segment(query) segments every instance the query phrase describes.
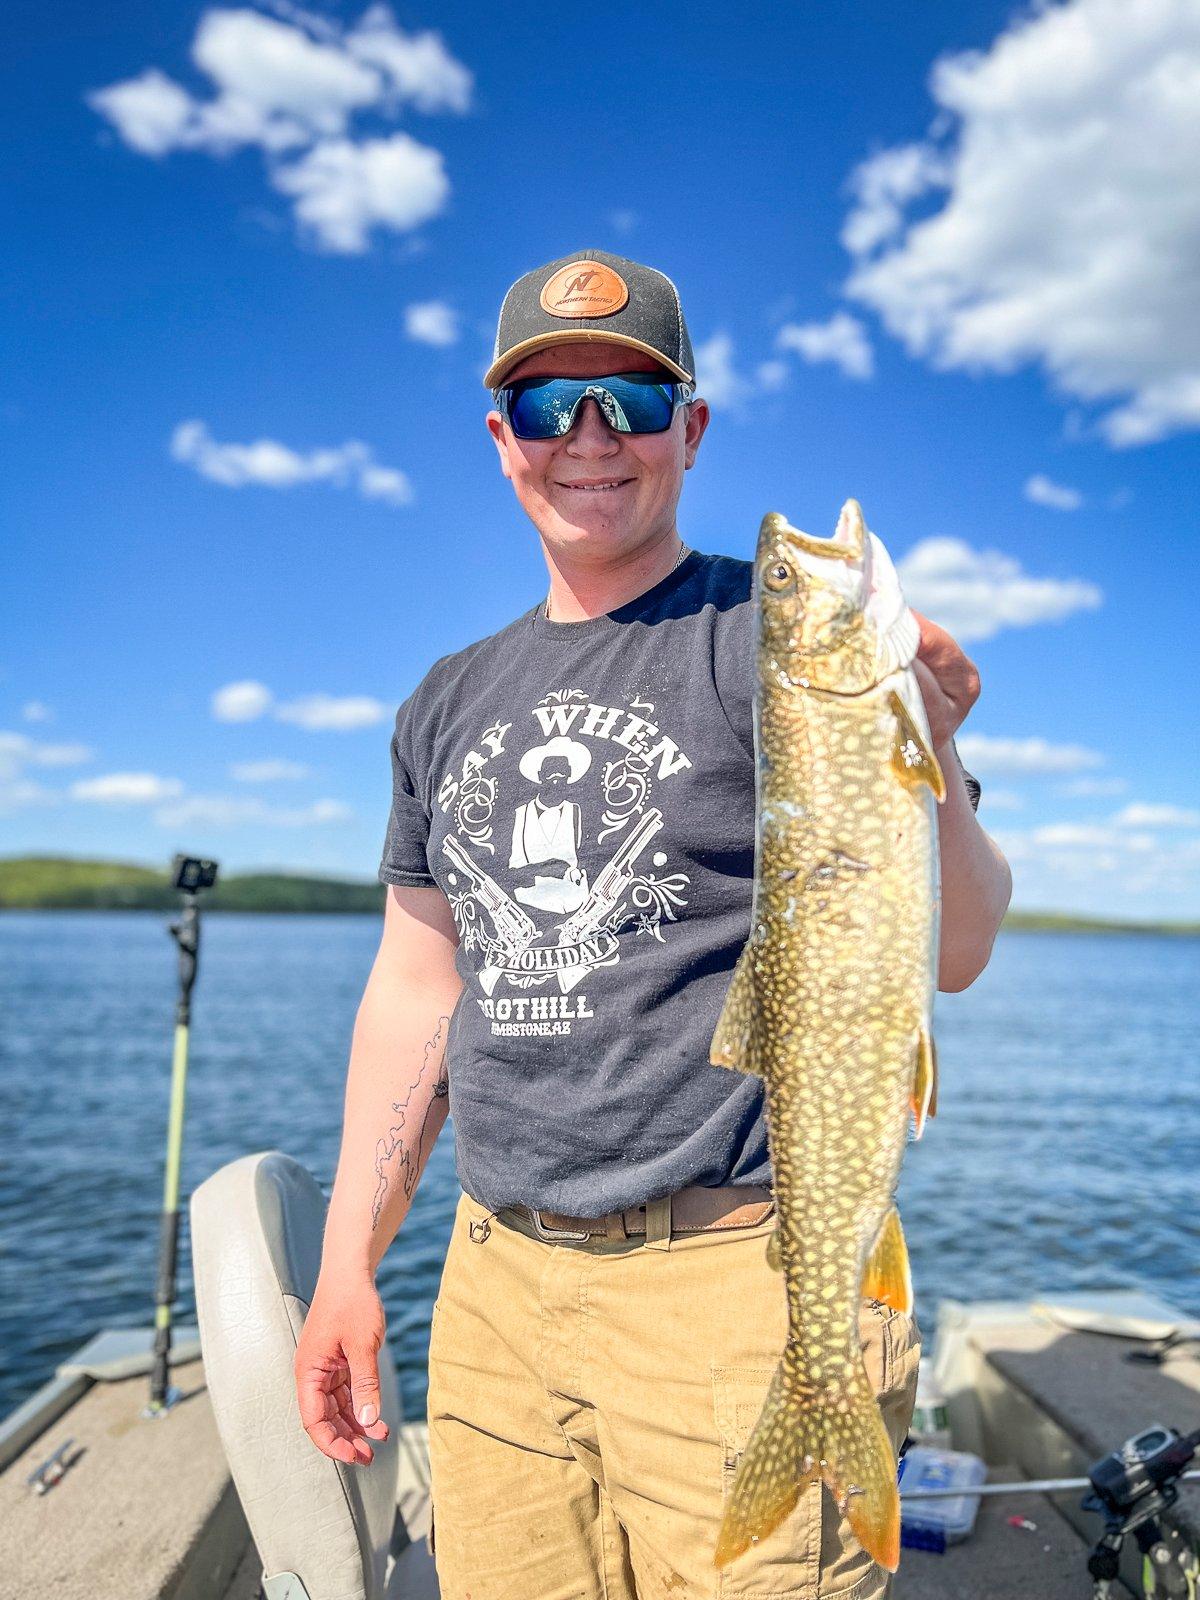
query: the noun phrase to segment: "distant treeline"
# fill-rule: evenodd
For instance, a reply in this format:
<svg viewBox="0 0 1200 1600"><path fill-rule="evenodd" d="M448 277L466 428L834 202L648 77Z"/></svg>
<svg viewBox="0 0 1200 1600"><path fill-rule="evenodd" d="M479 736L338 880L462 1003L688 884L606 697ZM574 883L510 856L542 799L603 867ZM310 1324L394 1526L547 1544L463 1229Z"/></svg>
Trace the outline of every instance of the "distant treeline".
<svg viewBox="0 0 1200 1600"><path fill-rule="evenodd" d="M136 864L48 857L0 857L0 909L176 910L181 899L171 886L168 872ZM382 913L385 891L380 883L262 872L221 875L214 889L202 892L201 905L213 911L319 913ZM1200 922L1117 921L1046 912L1009 911L1003 925L1005 929L1189 935L1200 935Z"/></svg>
<svg viewBox="0 0 1200 1600"><path fill-rule="evenodd" d="M172 886L168 870L110 861L44 857L0 858L0 909L34 909L175 910L182 897ZM205 911L325 913L382 913L385 889L379 882L357 882L289 874L264 872L220 875L213 889L201 892L200 903Z"/></svg>

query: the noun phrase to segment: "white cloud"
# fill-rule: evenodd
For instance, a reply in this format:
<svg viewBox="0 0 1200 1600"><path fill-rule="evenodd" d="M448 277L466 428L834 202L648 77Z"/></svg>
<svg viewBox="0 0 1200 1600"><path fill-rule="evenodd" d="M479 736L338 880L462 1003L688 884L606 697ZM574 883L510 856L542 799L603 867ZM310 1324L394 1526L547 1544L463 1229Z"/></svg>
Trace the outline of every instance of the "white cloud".
<svg viewBox="0 0 1200 1600"><path fill-rule="evenodd" d="M397 506L409 503L413 497L411 484L401 470L376 464L370 447L359 441L349 441L340 446L319 448L303 453L272 439L262 439L246 444L216 442L203 421L191 420L177 425L169 445L173 458L194 468L202 476L228 487L240 487L252 484L278 489L290 488L302 483L325 482L341 487L354 486L365 498L377 498Z"/></svg>
<svg viewBox="0 0 1200 1600"><path fill-rule="evenodd" d="M993 789L990 786L983 796L990 810L1021 810L1025 808L1025 799L1019 794L1011 790ZM960 742L956 739L956 748Z"/></svg>
<svg viewBox="0 0 1200 1600"><path fill-rule="evenodd" d="M1096 608L1103 602L1100 588L1082 579L1036 578L1024 572L1016 560L997 551L976 551L959 538L929 537L918 542L896 565L907 600L961 640L988 639L1003 629L1059 621L1077 611Z"/></svg>
<svg viewBox="0 0 1200 1600"><path fill-rule="evenodd" d="M755 371L756 380L760 388L769 392L782 388L786 382L789 372L788 363L778 359L769 359L759 363Z"/></svg>
<svg viewBox="0 0 1200 1600"><path fill-rule="evenodd" d="M296 219L313 233L321 246L334 253L357 254L368 249L371 229L381 225L399 233L417 227L440 212L450 191L440 151L418 143L405 133L396 133L385 139L373 139L355 143L347 139L322 140L291 165L277 167L270 178L275 189L293 198Z"/></svg>
<svg viewBox="0 0 1200 1600"><path fill-rule="evenodd" d="M1129 804L1111 818L1113 825L1129 827L1155 827L1180 828L1200 827L1200 811L1171 804L1134 803Z"/></svg>
<svg viewBox="0 0 1200 1600"><path fill-rule="evenodd" d="M213 694L211 702L212 715L221 722L251 722L270 712L276 720L301 727L310 731L346 731L378 724L394 712L384 702L370 696L334 696L320 691L285 703L277 702L271 690L257 681L247 680L226 685ZM276 771L273 776L295 776L299 773ZM248 778L240 771L235 774L243 781L260 781Z"/></svg>
<svg viewBox="0 0 1200 1600"><path fill-rule="evenodd" d="M27 775L30 768L53 768L81 764L93 758L94 751L81 744L57 744L41 743L18 731L0 730L0 814L6 814L24 807L57 804L61 797Z"/></svg>
<svg viewBox="0 0 1200 1600"><path fill-rule="evenodd" d="M248 8L207 10L202 16L191 49L193 63L213 84L211 96L200 98L156 67L88 94L87 101L132 150L156 158L182 149L223 157L240 148L257 147L264 153L270 184L294 200L295 215L324 248L347 254L366 250L375 227L404 232L441 211L449 191L440 154L403 134L355 141L350 135L353 119L361 112L392 120L408 105L422 112L466 112L471 106L472 75L448 50L436 32L405 33L386 5L373 5L350 31L294 7L282 6L282 21ZM290 151L290 165L279 159Z"/></svg>
<svg viewBox="0 0 1200 1600"><path fill-rule="evenodd" d="M300 827L313 824L348 820L353 816L352 808L339 800L323 799L302 807L288 808L273 806L255 797L227 797L216 795L194 795L160 807L152 818L159 826L176 828L204 826L218 828L242 826L248 824L275 827Z"/></svg>
<svg viewBox="0 0 1200 1600"><path fill-rule="evenodd" d="M1128 780L1118 777L1082 777L1057 786L1054 792L1058 795L1066 797L1087 797L1108 796L1124 792L1128 787Z"/></svg>
<svg viewBox="0 0 1200 1600"><path fill-rule="evenodd" d="M54 714L51 708L42 702L34 700L26 703L22 708L21 714L24 721L38 723L54 720Z"/></svg>
<svg viewBox="0 0 1200 1600"><path fill-rule="evenodd" d="M179 780L161 777L149 772L114 773L76 782L69 791L72 799L107 804L141 804L158 802L182 794L183 786Z"/></svg>
<svg viewBox="0 0 1200 1600"><path fill-rule="evenodd" d="M840 310L824 323L786 324L777 332L776 343L778 348L795 352L810 364L828 362L837 366L846 376L862 380L869 379L874 371L873 353L864 324L858 319Z"/></svg>
<svg viewBox="0 0 1200 1600"><path fill-rule="evenodd" d="M57 767L81 764L93 758L94 751L82 744L59 744L41 743L20 732L0 730L0 778L13 778L29 767Z"/></svg>
<svg viewBox="0 0 1200 1600"><path fill-rule="evenodd" d="M851 175L849 186L855 197L855 204L842 228L841 241L852 255L863 256L898 234L904 223L904 207L934 187L946 185L952 170L931 145L914 143L882 150L861 164Z"/></svg>
<svg viewBox="0 0 1200 1600"><path fill-rule="evenodd" d="M347 731L377 724L393 713L383 702L368 696L353 696L337 697L322 693L315 693L277 707L274 713L278 720L294 724L312 731Z"/></svg>
<svg viewBox="0 0 1200 1600"><path fill-rule="evenodd" d="M265 685L253 680L245 680L226 685L214 693L211 700L211 711L216 720L226 722L243 722L255 720L263 715L273 703L272 693Z"/></svg>
<svg viewBox="0 0 1200 1600"><path fill-rule="evenodd" d="M1197 313L1195 243L1200 224L1200 163L1196 159L1196 106L1200 90L1200 10L1189 0L1069 0L1033 6L985 48L943 57L931 72L930 90L940 112L926 139L869 156L850 180L856 199L841 235L856 262L844 288L849 297L872 307L911 353L942 369L1008 372L1032 363L1042 365L1059 391L1082 402L1113 405L1096 425L1114 447L1141 444L1200 425L1200 317Z"/></svg>
<svg viewBox="0 0 1200 1600"><path fill-rule="evenodd" d="M1045 845L1087 850L1106 849L1144 853L1155 849L1156 841L1152 835L1133 832L1120 828L1088 823L1060 823L1041 826L1031 831L1029 838L1034 846Z"/></svg>
<svg viewBox="0 0 1200 1600"><path fill-rule="evenodd" d="M236 782L257 783L300 780L310 775L310 768L304 764L280 758L266 758L261 760L232 763L229 769L230 775Z"/></svg>
<svg viewBox="0 0 1200 1600"><path fill-rule="evenodd" d="M454 344L459 337L458 314L444 301L435 300L409 304L404 311L405 329L408 338L442 348Z"/></svg>
<svg viewBox="0 0 1200 1600"><path fill-rule="evenodd" d="M1008 738L968 732L956 735L955 744L963 763L972 773L1037 774L1072 772L1103 766L1104 758L1099 753L1078 745L1055 745L1040 737Z"/></svg>
<svg viewBox="0 0 1200 1600"><path fill-rule="evenodd" d="M1047 909L1109 917L1122 921L1163 918L1196 918L1200 911L1200 838L1166 843L1147 833L1111 825L1065 822L1019 831L988 829L1014 869L1013 906L1023 909Z"/></svg>
<svg viewBox="0 0 1200 1600"><path fill-rule="evenodd" d="M450 54L439 35L431 31L409 35L399 28L387 4L372 5L344 42L352 57L382 70L390 94L425 114L447 111L464 114L470 109L473 86L473 74Z"/></svg>
<svg viewBox="0 0 1200 1600"><path fill-rule="evenodd" d="M632 210L625 208L618 208L607 213L607 223L617 234L626 235L632 232L639 221L638 214Z"/></svg>
<svg viewBox="0 0 1200 1600"><path fill-rule="evenodd" d="M696 368L696 390L698 397L704 398L713 409L736 409L749 393L749 384L735 368L733 339L727 332L719 331L694 349Z"/></svg>
<svg viewBox="0 0 1200 1600"><path fill-rule="evenodd" d="M231 112L230 120L250 132L278 118L296 130L297 141L307 134L335 134L344 131L349 115L378 101L381 91L379 76L339 46L315 41L302 28L280 22L249 9L213 10L203 14L192 47L192 61L220 87L219 99L197 108L198 117L218 121L220 108Z"/></svg>
<svg viewBox="0 0 1200 1600"><path fill-rule="evenodd" d="M32 780L21 778L9 778L0 773L0 815L6 815L25 807L56 805L61 800L59 795Z"/></svg>
<svg viewBox="0 0 1200 1600"><path fill-rule="evenodd" d="M1024 495L1030 501L1053 509L1064 510L1076 510L1082 506L1084 497L1079 490L1056 483L1043 474L1034 474L1028 478L1024 486Z"/></svg>
<svg viewBox="0 0 1200 1600"><path fill-rule="evenodd" d="M156 68L150 68L138 76L94 92L87 97L90 106L109 120L127 145L144 155L161 156L173 149L195 144L193 101L187 92Z"/></svg>

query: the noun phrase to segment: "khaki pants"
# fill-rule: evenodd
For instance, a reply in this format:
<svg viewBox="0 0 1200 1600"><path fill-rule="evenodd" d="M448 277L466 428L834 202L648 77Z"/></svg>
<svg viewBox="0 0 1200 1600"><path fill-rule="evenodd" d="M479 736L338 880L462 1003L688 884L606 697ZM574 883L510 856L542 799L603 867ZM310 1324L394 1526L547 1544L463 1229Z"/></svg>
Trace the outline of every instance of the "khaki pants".
<svg viewBox="0 0 1200 1600"><path fill-rule="evenodd" d="M889 1574L868 1557L823 1484L810 1483L779 1529L719 1571L712 1562L724 1500L786 1338L783 1280L764 1260L774 1216L743 1228L670 1235L664 1207L652 1201L650 1235L548 1244L509 1210L493 1215L464 1193L459 1203L431 1329L428 1407L434 1553L443 1600L684 1600L740 1596L875 1600L890 1593ZM915 1406L921 1335L913 1317L866 1299L859 1309L864 1357L897 1455Z"/></svg>

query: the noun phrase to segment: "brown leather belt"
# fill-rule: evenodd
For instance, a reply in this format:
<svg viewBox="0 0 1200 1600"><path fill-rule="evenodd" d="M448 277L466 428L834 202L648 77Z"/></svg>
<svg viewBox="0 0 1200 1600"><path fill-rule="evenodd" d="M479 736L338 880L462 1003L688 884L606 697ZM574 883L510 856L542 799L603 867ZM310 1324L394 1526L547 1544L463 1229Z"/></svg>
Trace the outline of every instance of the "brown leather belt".
<svg viewBox="0 0 1200 1600"><path fill-rule="evenodd" d="M749 1227L764 1221L774 1209L774 1198L770 1186L758 1184L713 1186L689 1185L671 1195L671 1234ZM646 1234L646 1206L641 1206L592 1218L576 1217L518 1204L507 1209L531 1225L539 1237L547 1239L562 1237L581 1239L599 1235L610 1239ZM496 1214L503 1218L504 1210Z"/></svg>

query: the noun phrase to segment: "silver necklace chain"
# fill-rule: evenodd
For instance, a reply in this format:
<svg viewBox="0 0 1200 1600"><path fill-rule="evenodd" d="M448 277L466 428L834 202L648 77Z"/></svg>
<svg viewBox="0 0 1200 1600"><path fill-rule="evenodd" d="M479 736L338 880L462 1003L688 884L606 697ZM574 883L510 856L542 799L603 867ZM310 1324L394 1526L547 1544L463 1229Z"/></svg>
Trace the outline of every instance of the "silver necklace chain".
<svg viewBox="0 0 1200 1600"><path fill-rule="evenodd" d="M675 562L670 570L672 572L676 570L687 554L690 554L689 548L681 541L680 549ZM550 597L549 593L546 600L543 604L543 609L545 620L551 620L549 607L550 605Z"/></svg>

